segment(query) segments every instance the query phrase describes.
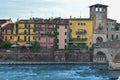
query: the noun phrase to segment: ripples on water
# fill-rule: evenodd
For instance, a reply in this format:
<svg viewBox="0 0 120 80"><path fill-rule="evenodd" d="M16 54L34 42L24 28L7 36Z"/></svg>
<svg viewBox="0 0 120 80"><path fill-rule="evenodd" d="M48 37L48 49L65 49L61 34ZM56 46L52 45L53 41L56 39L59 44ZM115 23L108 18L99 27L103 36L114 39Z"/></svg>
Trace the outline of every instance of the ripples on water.
<svg viewBox="0 0 120 80"><path fill-rule="evenodd" d="M80 64L78 65L0 65L0 80L110 80L110 78L117 77L120 75L120 71L110 71L107 69L107 65L103 65L99 64L100 65L90 64L92 65L86 64Z"/></svg>

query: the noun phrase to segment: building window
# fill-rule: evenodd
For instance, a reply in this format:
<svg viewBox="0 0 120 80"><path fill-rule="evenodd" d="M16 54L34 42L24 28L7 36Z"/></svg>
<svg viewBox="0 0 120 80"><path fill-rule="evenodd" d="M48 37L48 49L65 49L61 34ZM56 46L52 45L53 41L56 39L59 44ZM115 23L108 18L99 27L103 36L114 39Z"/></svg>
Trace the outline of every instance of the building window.
<svg viewBox="0 0 120 80"><path fill-rule="evenodd" d="M118 35L116 35L116 39L118 39Z"/></svg>
<svg viewBox="0 0 120 80"><path fill-rule="evenodd" d="M69 24L72 25L72 23Z"/></svg>
<svg viewBox="0 0 120 80"><path fill-rule="evenodd" d="M35 39L33 35L33 41Z"/></svg>
<svg viewBox="0 0 120 80"><path fill-rule="evenodd" d="M18 41L20 41L20 36L18 36Z"/></svg>
<svg viewBox="0 0 120 80"><path fill-rule="evenodd" d="M111 24L114 25L114 23Z"/></svg>
<svg viewBox="0 0 120 80"><path fill-rule="evenodd" d="M12 39L12 36L10 36L10 39Z"/></svg>
<svg viewBox="0 0 120 80"><path fill-rule="evenodd" d="M7 41L7 36L5 36L5 41Z"/></svg>
<svg viewBox="0 0 120 80"><path fill-rule="evenodd" d="M91 41L90 44L91 46Z"/></svg>
<svg viewBox="0 0 120 80"><path fill-rule="evenodd" d="M30 43L30 36L28 36L28 40Z"/></svg>
<svg viewBox="0 0 120 80"><path fill-rule="evenodd" d="M83 23L81 23L81 26L83 26Z"/></svg>
<svg viewBox="0 0 120 80"><path fill-rule="evenodd" d="M67 32L65 32L65 35L67 35Z"/></svg>
<svg viewBox="0 0 120 80"><path fill-rule="evenodd" d="M101 24L99 24L99 30L102 30L103 28Z"/></svg>
<svg viewBox="0 0 120 80"><path fill-rule="evenodd" d="M13 30L11 30L11 34L13 34Z"/></svg>
<svg viewBox="0 0 120 80"><path fill-rule="evenodd" d="M108 26L108 23L107 24Z"/></svg>
<svg viewBox="0 0 120 80"><path fill-rule="evenodd" d="M70 32L72 32L72 29L70 29Z"/></svg>
<svg viewBox="0 0 120 80"><path fill-rule="evenodd" d="M65 44L65 50L67 48Z"/></svg>
<svg viewBox="0 0 120 80"><path fill-rule="evenodd" d="M111 36L113 41L114 38L114 35Z"/></svg>
<svg viewBox="0 0 120 80"><path fill-rule="evenodd" d="M7 34L7 30L5 30L5 34Z"/></svg>
<svg viewBox="0 0 120 80"><path fill-rule="evenodd" d="M25 29L24 34L27 34L27 31Z"/></svg>
<svg viewBox="0 0 120 80"><path fill-rule="evenodd" d="M57 39L57 43L59 43L59 39Z"/></svg>
<svg viewBox="0 0 120 80"><path fill-rule="evenodd" d="M118 31L119 31L119 27L116 27L115 30Z"/></svg>
<svg viewBox="0 0 120 80"><path fill-rule="evenodd" d="M25 24L24 28L27 28L27 24Z"/></svg>
<svg viewBox="0 0 120 80"><path fill-rule="evenodd" d="M26 41L26 36L24 36L24 41Z"/></svg>
<svg viewBox="0 0 120 80"><path fill-rule="evenodd" d="M80 38L80 36L77 36L77 38Z"/></svg>
<svg viewBox="0 0 120 80"><path fill-rule="evenodd" d="M66 38L65 40L65 44L67 42Z"/></svg>
<svg viewBox="0 0 120 80"><path fill-rule="evenodd" d="M86 24L87 23L83 23L84 27Z"/></svg>
<svg viewBox="0 0 120 80"><path fill-rule="evenodd" d="M65 26L65 29L67 29L67 26Z"/></svg>
<svg viewBox="0 0 120 80"><path fill-rule="evenodd" d="M108 33L107 35L107 40L108 38Z"/></svg>

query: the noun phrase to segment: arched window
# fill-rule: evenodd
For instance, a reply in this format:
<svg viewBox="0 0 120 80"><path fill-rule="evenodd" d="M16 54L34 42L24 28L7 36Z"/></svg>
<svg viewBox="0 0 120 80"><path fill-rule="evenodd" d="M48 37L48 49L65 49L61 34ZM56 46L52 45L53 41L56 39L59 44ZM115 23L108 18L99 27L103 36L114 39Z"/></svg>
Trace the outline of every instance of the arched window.
<svg viewBox="0 0 120 80"><path fill-rule="evenodd" d="M103 38L101 37L97 37L96 42L97 43L103 42Z"/></svg>

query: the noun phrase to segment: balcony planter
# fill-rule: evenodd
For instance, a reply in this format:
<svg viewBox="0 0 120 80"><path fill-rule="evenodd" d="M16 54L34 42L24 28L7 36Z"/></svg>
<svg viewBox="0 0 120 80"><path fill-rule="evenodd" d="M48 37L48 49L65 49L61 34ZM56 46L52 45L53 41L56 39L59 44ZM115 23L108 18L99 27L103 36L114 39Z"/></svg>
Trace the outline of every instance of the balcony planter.
<svg viewBox="0 0 120 80"><path fill-rule="evenodd" d="M73 41L86 41L88 39L86 38L71 38L68 40Z"/></svg>

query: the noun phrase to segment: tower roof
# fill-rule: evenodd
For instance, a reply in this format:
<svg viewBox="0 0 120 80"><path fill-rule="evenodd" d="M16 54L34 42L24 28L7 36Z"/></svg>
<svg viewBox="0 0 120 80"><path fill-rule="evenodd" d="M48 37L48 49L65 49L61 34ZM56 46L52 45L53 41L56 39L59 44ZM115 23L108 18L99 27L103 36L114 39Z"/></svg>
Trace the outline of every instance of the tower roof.
<svg viewBox="0 0 120 80"><path fill-rule="evenodd" d="M95 4L90 6L88 7L108 7L108 5L99 4Z"/></svg>

